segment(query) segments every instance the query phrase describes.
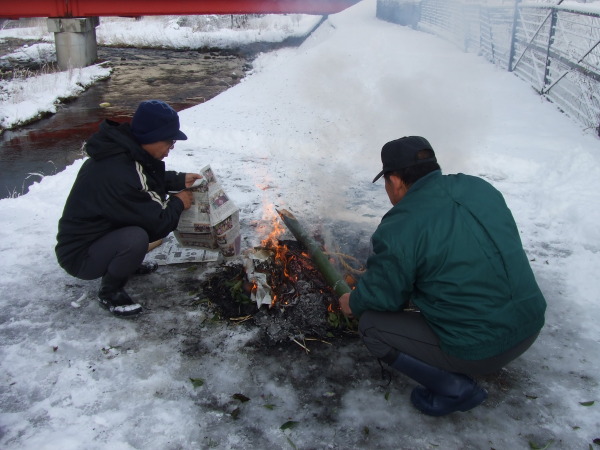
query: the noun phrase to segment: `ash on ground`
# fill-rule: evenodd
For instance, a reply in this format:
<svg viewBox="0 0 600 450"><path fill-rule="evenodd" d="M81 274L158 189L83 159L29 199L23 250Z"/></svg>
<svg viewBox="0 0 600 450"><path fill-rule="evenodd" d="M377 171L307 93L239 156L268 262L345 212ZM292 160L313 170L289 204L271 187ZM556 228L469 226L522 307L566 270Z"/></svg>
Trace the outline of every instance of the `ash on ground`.
<svg viewBox="0 0 600 450"><path fill-rule="evenodd" d="M271 306L264 305L259 308L250 298L252 285L247 278L243 263L237 260L228 262L206 277L201 284L202 298L214 309L221 319L256 327L262 330L259 340L266 345L272 345L294 341L300 343L310 339L329 340L356 336L356 323L345 319L339 310L338 299L335 293L328 285L300 244L295 241L279 241L280 249L285 248L283 259L275 258L261 269L267 273L272 292L273 302Z"/></svg>

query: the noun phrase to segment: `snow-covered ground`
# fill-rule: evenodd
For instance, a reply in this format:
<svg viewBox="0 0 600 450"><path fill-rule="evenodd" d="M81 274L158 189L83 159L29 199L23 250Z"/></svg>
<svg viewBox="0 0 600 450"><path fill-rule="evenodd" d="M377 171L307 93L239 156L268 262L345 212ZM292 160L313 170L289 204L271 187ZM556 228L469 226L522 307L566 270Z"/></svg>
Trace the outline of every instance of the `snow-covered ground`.
<svg viewBox="0 0 600 450"><path fill-rule="evenodd" d="M257 330L213 321L186 289L200 280L202 269L163 268L149 278L154 287L149 290L139 278L131 282L130 293L149 308L138 320L118 320L100 308L93 297L98 284L69 278L57 265L53 253L57 221L81 161L32 186L28 195L0 201L0 405L0 447L13 449L350 448L537 448L586 449L600 438L599 342L600 190L600 147L598 138L555 109L516 77L429 35L375 19L375 0L366 0L328 19L302 46L261 55L244 81L210 101L180 113L182 127L190 140L178 143L165 162L174 170L194 171L210 163L228 194L240 206L244 247L257 246L273 215L272 205L292 210L313 232L328 228L333 242L353 236L362 245L389 206L382 183L370 184L380 169L379 151L384 142L409 134L423 135L432 143L445 173L462 172L482 176L503 192L521 230L522 239L541 288L548 300L547 323L534 347L499 373L480 380L490 392L489 400L472 411L441 418L424 417L411 407L408 397L414 383L397 375L389 386L379 378L379 367L357 340L329 345L314 342L308 355L298 346L264 349L253 344Z"/></svg>

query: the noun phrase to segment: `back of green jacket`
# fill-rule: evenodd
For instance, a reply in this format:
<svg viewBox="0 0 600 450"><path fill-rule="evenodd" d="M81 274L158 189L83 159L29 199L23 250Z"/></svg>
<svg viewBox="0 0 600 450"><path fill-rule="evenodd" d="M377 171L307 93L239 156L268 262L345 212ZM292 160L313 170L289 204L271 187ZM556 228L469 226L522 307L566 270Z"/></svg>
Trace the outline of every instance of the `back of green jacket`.
<svg viewBox="0 0 600 450"><path fill-rule="evenodd" d="M350 305L353 312L357 316L368 310L381 311L400 311L411 301L418 307L440 340L442 350L456 357L472 360L484 359L504 352L540 330L544 324L545 300L537 284L522 245L516 224L500 192L483 179L462 174L443 176L439 170L422 178L412 185L405 197L386 213L372 238L374 254L367 260L367 271L351 294Z"/></svg>

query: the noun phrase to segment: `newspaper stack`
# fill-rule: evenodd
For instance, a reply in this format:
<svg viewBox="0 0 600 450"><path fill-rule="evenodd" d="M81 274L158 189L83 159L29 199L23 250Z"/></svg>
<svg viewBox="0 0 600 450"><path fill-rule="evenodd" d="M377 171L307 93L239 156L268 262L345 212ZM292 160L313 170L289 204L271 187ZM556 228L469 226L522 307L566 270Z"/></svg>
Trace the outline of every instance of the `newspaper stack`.
<svg viewBox="0 0 600 450"><path fill-rule="evenodd" d="M197 247L207 249L219 249L224 258L231 258L240 254L241 241L239 221L239 210L226 194L218 182L209 164L200 171L202 178L190 189L193 193L193 201L192 206L181 214L177 229L173 232L181 247Z"/></svg>

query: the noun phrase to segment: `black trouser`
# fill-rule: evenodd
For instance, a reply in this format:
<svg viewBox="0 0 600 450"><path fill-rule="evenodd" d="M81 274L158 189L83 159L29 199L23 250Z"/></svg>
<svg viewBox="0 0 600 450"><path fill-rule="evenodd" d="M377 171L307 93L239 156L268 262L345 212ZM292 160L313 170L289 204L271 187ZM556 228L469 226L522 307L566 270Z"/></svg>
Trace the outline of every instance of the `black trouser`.
<svg viewBox="0 0 600 450"><path fill-rule="evenodd" d="M467 360L454 357L443 352L440 347L438 338L421 314L417 312L401 312L397 313L368 311L361 315L359 323L359 331L364 342L370 352L376 357L389 364L395 361L399 353L404 353L435 367L451 372L475 375L495 372L525 352L533 343L539 333L533 335L502 354L482 360Z"/></svg>
<svg viewBox="0 0 600 450"><path fill-rule="evenodd" d="M99 278L107 274L117 279L125 280L132 275L142 262L148 249L149 239L147 232L139 226L128 226L111 232L100 238L89 247L87 255L80 269L77 274L77 278L88 280Z"/></svg>

